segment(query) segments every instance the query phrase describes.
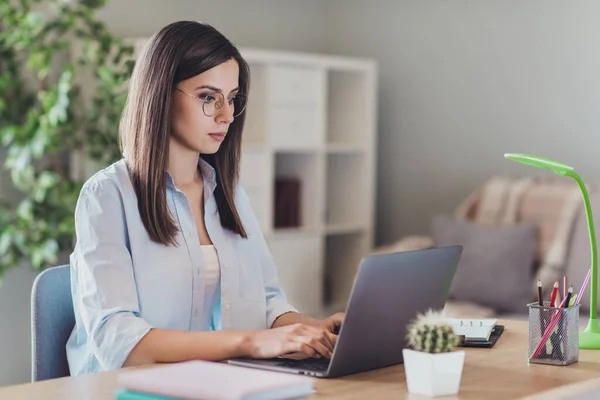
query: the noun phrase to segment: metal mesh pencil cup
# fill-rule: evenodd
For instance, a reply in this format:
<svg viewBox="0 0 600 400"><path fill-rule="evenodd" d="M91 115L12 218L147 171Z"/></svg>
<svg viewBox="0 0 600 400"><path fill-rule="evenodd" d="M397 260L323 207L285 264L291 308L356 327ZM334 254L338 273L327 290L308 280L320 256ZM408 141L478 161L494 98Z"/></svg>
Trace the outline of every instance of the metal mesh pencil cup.
<svg viewBox="0 0 600 400"><path fill-rule="evenodd" d="M531 363L535 363L564 366L577 362L579 355L579 305L566 308L549 307L550 302L546 301L542 307L537 302L528 304L529 312L528 323L529 321L529 332L528 361ZM538 346L543 338L545 333L548 338L536 353ZM550 325L555 325L551 331L547 331Z"/></svg>

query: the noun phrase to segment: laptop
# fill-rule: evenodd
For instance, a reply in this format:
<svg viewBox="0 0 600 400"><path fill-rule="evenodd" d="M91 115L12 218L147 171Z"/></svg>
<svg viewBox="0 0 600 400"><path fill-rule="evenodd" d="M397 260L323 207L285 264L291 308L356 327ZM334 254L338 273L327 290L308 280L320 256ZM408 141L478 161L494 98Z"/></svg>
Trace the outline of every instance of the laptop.
<svg viewBox="0 0 600 400"><path fill-rule="evenodd" d="M444 306L462 251L462 246L447 246L419 250L367 256L362 259L353 284L345 315L331 359L312 359L297 360L280 357L271 359L238 358L227 360L229 364L306 375L323 378L333 378L403 363L402 349L406 347L406 327L417 315L430 309L441 310Z"/></svg>

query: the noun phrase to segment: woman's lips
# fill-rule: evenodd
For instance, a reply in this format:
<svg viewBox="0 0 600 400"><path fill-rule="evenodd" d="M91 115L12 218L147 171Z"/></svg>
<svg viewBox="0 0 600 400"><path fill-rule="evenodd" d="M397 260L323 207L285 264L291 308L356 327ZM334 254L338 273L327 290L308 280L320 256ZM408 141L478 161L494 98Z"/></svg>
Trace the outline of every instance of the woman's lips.
<svg viewBox="0 0 600 400"><path fill-rule="evenodd" d="M226 133L224 132L216 132L214 133L209 133L208 135L214 139L220 142L222 142L225 138Z"/></svg>

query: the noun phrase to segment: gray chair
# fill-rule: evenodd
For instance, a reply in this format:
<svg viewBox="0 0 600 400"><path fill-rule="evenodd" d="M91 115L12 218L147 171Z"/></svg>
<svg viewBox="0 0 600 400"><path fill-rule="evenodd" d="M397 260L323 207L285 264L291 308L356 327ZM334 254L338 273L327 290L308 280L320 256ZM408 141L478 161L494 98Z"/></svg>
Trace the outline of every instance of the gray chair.
<svg viewBox="0 0 600 400"><path fill-rule="evenodd" d="M31 297L32 357L32 382L61 377L70 376L65 347L75 323L70 284L70 270L69 265L47 268L37 276L33 285Z"/></svg>

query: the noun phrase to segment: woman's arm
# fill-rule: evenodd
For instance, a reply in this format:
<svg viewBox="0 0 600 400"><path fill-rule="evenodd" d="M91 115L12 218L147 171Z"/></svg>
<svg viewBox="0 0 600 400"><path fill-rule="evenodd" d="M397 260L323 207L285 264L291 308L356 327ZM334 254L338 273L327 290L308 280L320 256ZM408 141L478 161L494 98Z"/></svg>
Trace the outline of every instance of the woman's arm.
<svg viewBox="0 0 600 400"><path fill-rule="evenodd" d="M322 358L330 358L335 344L335 337L325 328L312 326L300 323L296 323L276 328L262 330L195 332L179 331L160 329L152 329L143 337L129 354L123 365L128 366L156 363L169 363L193 360L219 361L238 357L271 358L287 354L300 353L309 357Z"/></svg>
<svg viewBox="0 0 600 400"><path fill-rule="evenodd" d="M155 328L150 330L138 343L126 359L123 366L157 363L168 363L202 359L209 361L218 361L233 358L249 356L252 331L228 331L194 332L159 329Z"/></svg>
<svg viewBox="0 0 600 400"><path fill-rule="evenodd" d="M294 312L290 312L282 315L276 319L272 327L275 328L299 323L320 328L327 329L329 332L337 334L338 329L340 328L345 316L345 313L337 313L323 320L316 319Z"/></svg>
<svg viewBox="0 0 600 400"><path fill-rule="evenodd" d="M276 319L272 326L274 328L300 323L312 326L321 326L321 321L305 316L297 312L289 312L283 314Z"/></svg>

